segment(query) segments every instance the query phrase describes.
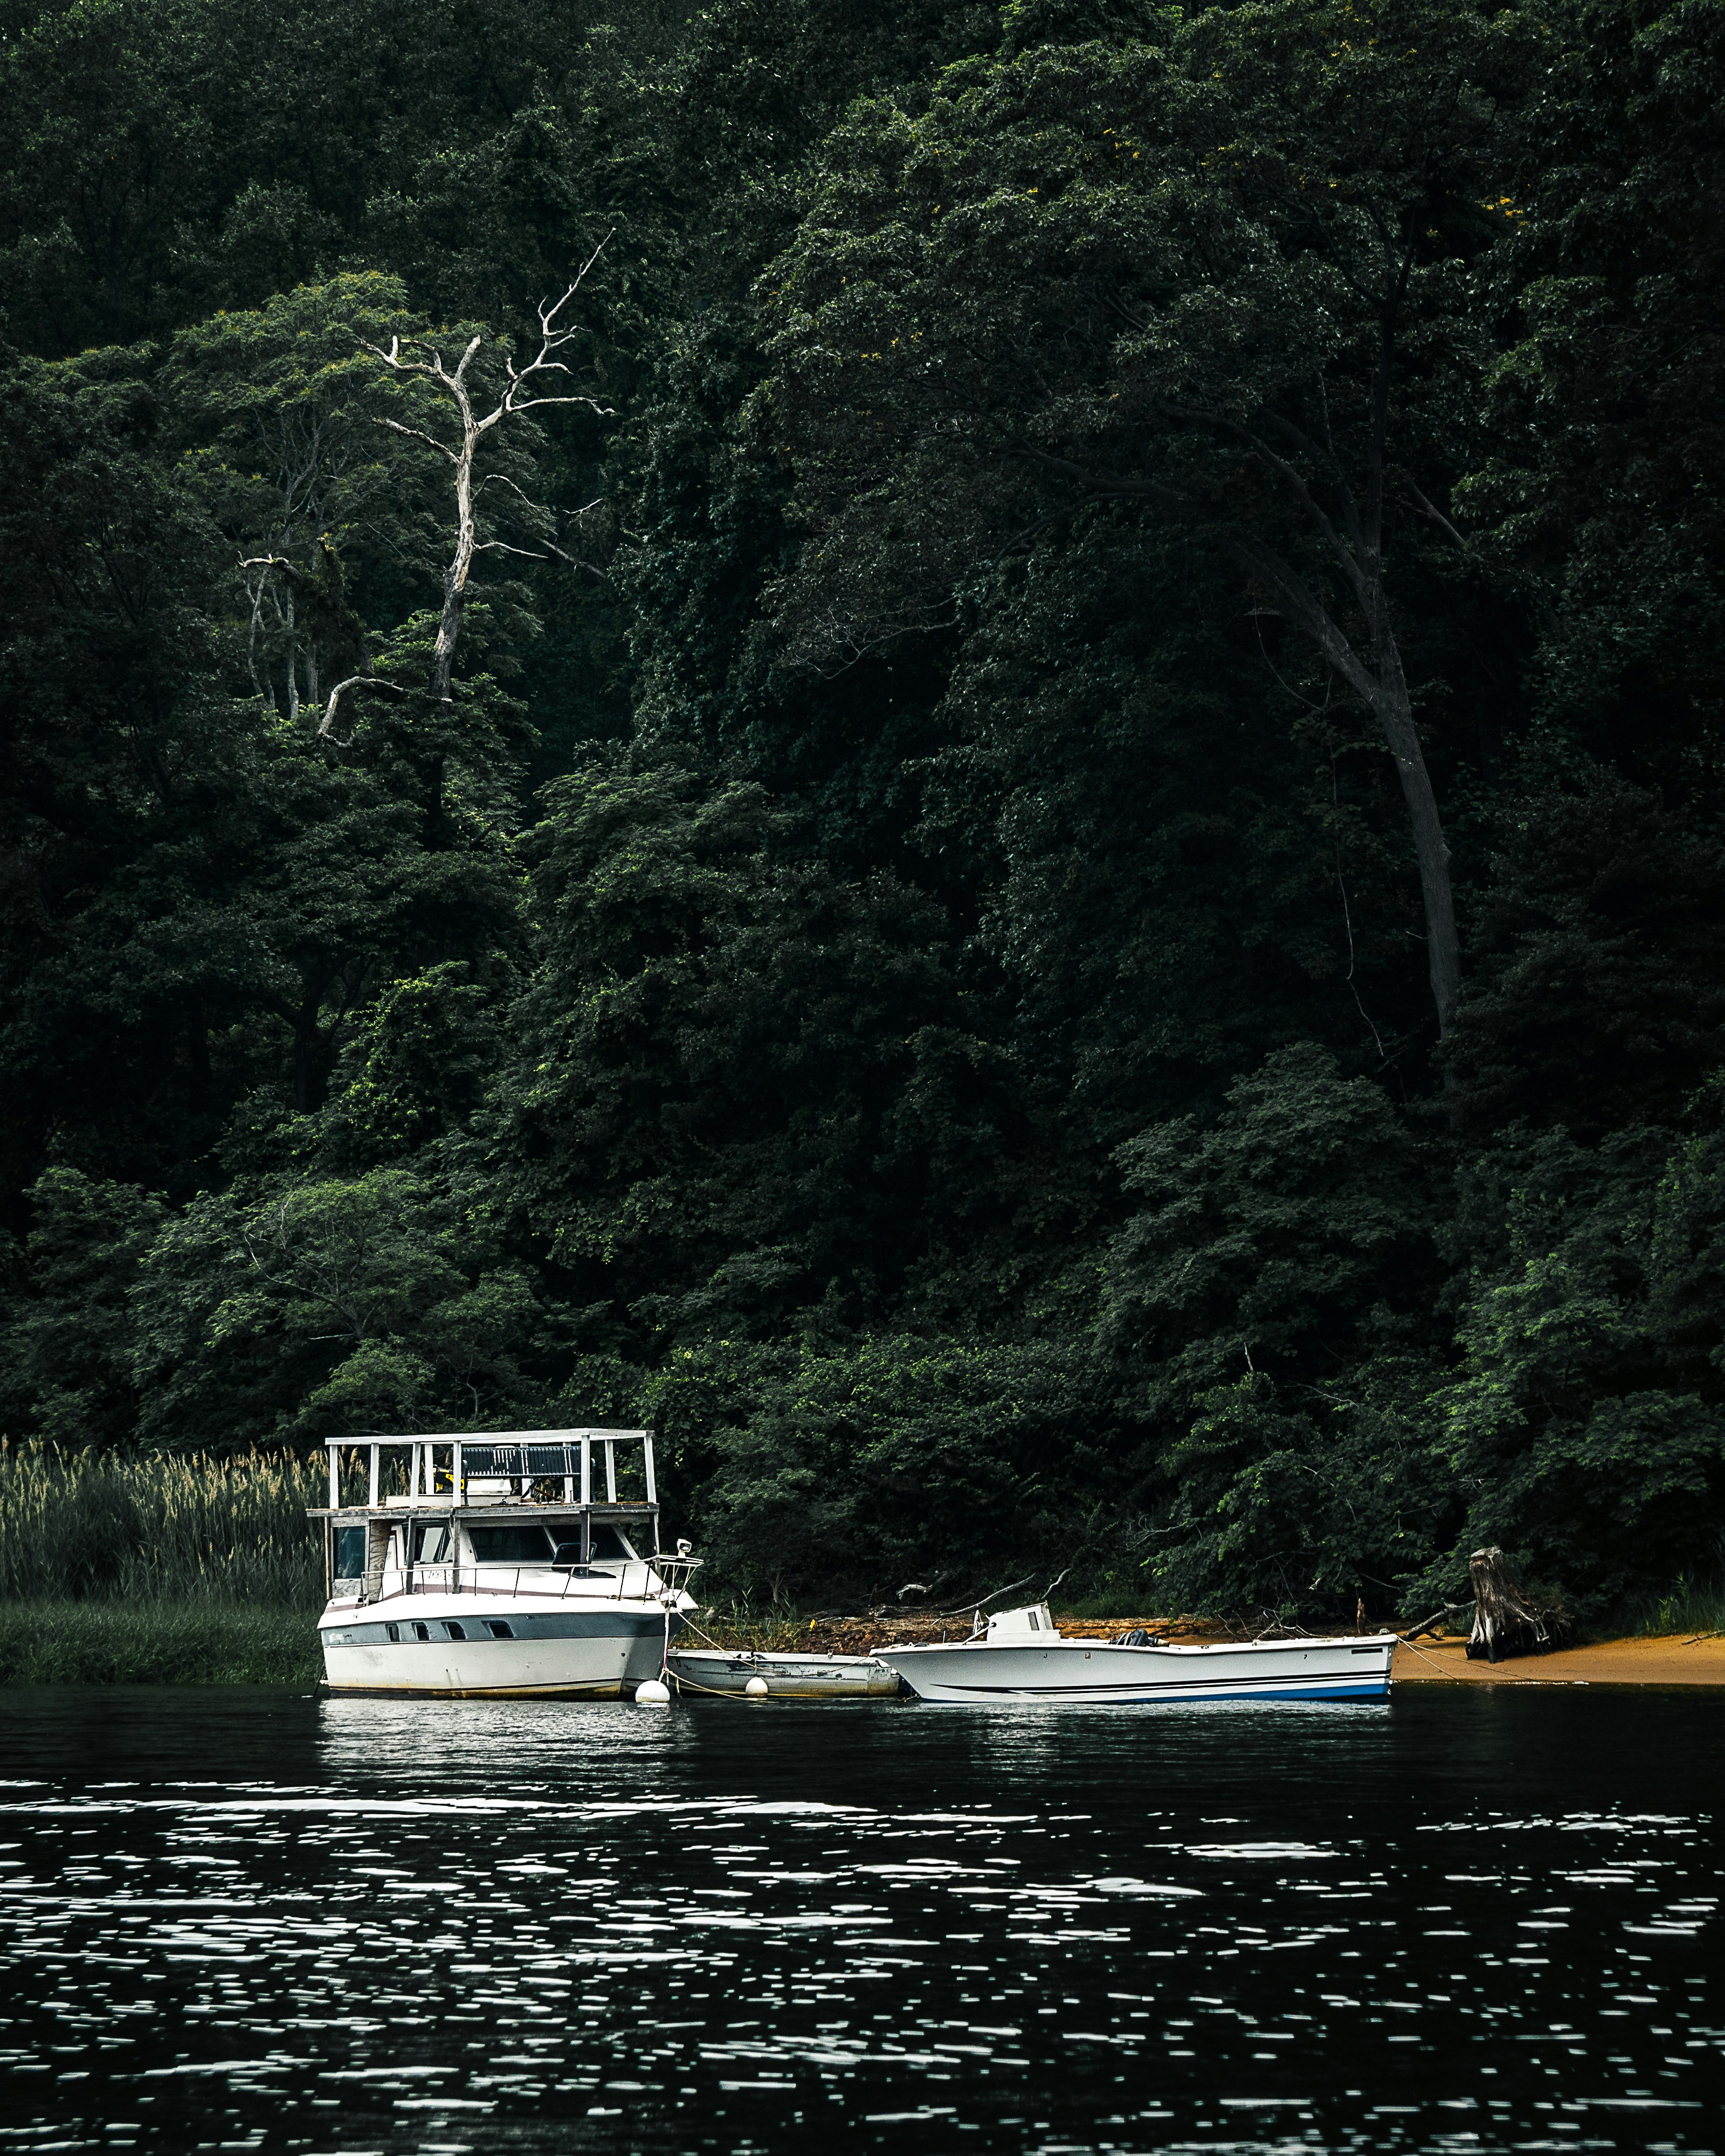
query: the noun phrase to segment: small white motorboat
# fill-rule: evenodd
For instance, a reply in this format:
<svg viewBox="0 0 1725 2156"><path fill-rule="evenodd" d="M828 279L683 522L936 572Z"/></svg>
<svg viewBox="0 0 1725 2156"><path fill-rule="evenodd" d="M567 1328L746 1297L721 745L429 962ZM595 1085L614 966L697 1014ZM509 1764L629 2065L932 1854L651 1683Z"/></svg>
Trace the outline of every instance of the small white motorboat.
<svg viewBox="0 0 1725 2156"><path fill-rule="evenodd" d="M1334 1638L1283 1638L1219 1645L1177 1645L1137 1634L1118 1642L1060 1635L1045 1604L993 1615L983 1630L962 1643L880 1648L875 1658L903 1676L919 1698L940 1703L1076 1705L1254 1700L1318 1701L1388 1697L1394 1634Z"/></svg>
<svg viewBox="0 0 1725 2156"><path fill-rule="evenodd" d="M327 1684L335 1691L431 1694L449 1697L622 1697L660 1676L670 1640L696 1604L685 1585L698 1560L682 1543L675 1554L661 1552L651 1434L641 1430L572 1430L329 1440L329 1504L311 1513L324 1525L328 1601L319 1625ZM362 1494L351 1494L355 1455L363 1465Z"/></svg>
<svg viewBox="0 0 1725 2156"><path fill-rule="evenodd" d="M746 1695L752 1679L763 1682L769 1697L803 1698L896 1697L901 1689L897 1674L873 1656L797 1652L779 1653L686 1645L670 1649L666 1664L680 1687L695 1694Z"/></svg>

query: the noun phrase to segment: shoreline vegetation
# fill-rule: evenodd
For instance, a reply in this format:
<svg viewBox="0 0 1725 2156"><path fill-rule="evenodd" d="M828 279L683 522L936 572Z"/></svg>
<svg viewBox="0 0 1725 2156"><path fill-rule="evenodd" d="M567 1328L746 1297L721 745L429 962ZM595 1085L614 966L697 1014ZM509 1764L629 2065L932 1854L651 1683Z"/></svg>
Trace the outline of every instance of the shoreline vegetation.
<svg viewBox="0 0 1725 2156"><path fill-rule="evenodd" d="M305 1512L321 1495L320 1459L288 1452L247 1454L228 1458L120 1455L0 1440L0 1684L316 1683L322 1675L314 1625L322 1602L321 1559Z"/></svg>
<svg viewBox="0 0 1725 2156"><path fill-rule="evenodd" d="M199 1601L153 1601L39 1599L0 1603L0 1686L173 1686L241 1684L305 1689L321 1682L323 1672L316 1633L316 1609L247 1604L211 1596Z"/></svg>
<svg viewBox="0 0 1725 2156"><path fill-rule="evenodd" d="M0 1440L0 1686L252 1684L305 1687L321 1681L315 1625L323 1593L316 1540L305 1514L323 1496L321 1456L284 1451L229 1457L124 1456ZM1725 1683L1725 1595L1680 1583L1614 1639L1589 1638L1562 1652L1486 1665L1466 1661L1457 1636L1398 1650L1397 1680ZM697 1631L723 1646L863 1655L890 1642L966 1635L969 1613L870 1609L854 1616L739 1604L704 1611ZM1190 1643L1255 1635L1270 1628L1269 1612L1235 1621L1217 1614L1164 1615L1109 1605L1106 1596L1055 1613L1063 1634L1116 1639L1138 1625ZM1389 1630L1397 1621L1374 1612L1368 1626Z"/></svg>

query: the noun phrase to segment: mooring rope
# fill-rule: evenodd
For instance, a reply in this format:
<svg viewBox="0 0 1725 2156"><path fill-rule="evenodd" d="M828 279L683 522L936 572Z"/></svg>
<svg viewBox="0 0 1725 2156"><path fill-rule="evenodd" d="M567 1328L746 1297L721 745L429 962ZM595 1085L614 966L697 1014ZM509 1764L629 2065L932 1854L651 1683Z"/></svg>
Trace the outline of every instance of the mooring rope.
<svg viewBox="0 0 1725 2156"><path fill-rule="evenodd" d="M1449 1681L1462 1681L1455 1677L1453 1673L1437 1662L1435 1657L1414 1644L1411 1640L1399 1640L1399 1644L1431 1662ZM1516 1682L1532 1681L1538 1682L1541 1681L1506 1671L1502 1681ZM1494 1668L1501 1666L1492 1665Z"/></svg>

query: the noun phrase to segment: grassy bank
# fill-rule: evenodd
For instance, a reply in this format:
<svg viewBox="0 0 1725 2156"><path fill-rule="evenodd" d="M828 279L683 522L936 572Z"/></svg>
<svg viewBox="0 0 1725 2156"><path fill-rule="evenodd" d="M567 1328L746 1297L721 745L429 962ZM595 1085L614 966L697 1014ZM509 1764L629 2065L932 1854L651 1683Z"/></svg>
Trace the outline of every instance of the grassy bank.
<svg viewBox="0 0 1725 2156"><path fill-rule="evenodd" d="M104 1455L0 1441L0 1683L184 1684L198 1682L311 1684L321 1675L314 1624L322 1601L321 1557L305 1508L320 1502L321 1460L293 1455L248 1455L228 1460Z"/></svg>
<svg viewBox="0 0 1725 2156"><path fill-rule="evenodd" d="M1657 1638L1725 1631L1725 1589L1718 1585L1695 1586L1681 1580L1671 1591L1656 1599L1650 1599L1640 1611L1637 1620L1624 1629L1637 1636Z"/></svg>
<svg viewBox="0 0 1725 2156"><path fill-rule="evenodd" d="M37 1599L0 1604L0 1681L15 1685L254 1683L310 1686L322 1677L313 1612L302 1608L206 1600L189 1604Z"/></svg>

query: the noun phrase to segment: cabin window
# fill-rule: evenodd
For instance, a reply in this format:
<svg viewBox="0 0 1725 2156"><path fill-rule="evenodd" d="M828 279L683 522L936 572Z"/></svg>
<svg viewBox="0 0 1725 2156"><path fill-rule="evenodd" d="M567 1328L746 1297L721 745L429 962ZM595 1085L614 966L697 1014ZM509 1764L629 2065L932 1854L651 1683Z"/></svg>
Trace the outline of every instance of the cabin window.
<svg viewBox="0 0 1725 2156"><path fill-rule="evenodd" d="M428 1641L432 1638L428 1623L415 1621L412 1628L414 1638L420 1641Z"/></svg>
<svg viewBox="0 0 1725 2156"><path fill-rule="evenodd" d="M626 1562L635 1555L614 1527L598 1523L592 1529L590 1553L593 1559L601 1562ZM552 1523L548 1530L556 1546L556 1562L564 1566L580 1563L580 1524L578 1520L560 1520Z"/></svg>
<svg viewBox="0 0 1725 2156"><path fill-rule="evenodd" d="M413 1534L413 1555L415 1563L422 1564L441 1564L449 1562L449 1527L447 1522L416 1526Z"/></svg>
<svg viewBox="0 0 1725 2156"><path fill-rule="evenodd" d="M366 1528L362 1526L337 1527L334 1534L334 1574L336 1578L357 1578L363 1577L366 1570Z"/></svg>
<svg viewBox="0 0 1725 2156"><path fill-rule="evenodd" d="M397 1624L390 1623L386 1625L387 1638L392 1642L398 1642L400 1636L399 1629Z"/></svg>
<svg viewBox="0 0 1725 2156"><path fill-rule="evenodd" d="M493 1639L511 1639L515 1636L511 1625L507 1620L486 1620L486 1627Z"/></svg>
<svg viewBox="0 0 1725 2156"><path fill-rule="evenodd" d="M464 1626L459 1622L452 1620L446 1621L446 1630L448 1638L452 1640L460 1640L465 1641L467 1636Z"/></svg>
<svg viewBox="0 0 1725 2156"><path fill-rule="evenodd" d="M1039 1618L1035 1611L1031 1611L1029 1616L1029 1628L1034 1630L1040 1629Z"/></svg>
<svg viewBox="0 0 1725 2156"><path fill-rule="evenodd" d="M475 1561L482 1564L543 1565L549 1562L553 1547L545 1527L533 1522L469 1529Z"/></svg>

